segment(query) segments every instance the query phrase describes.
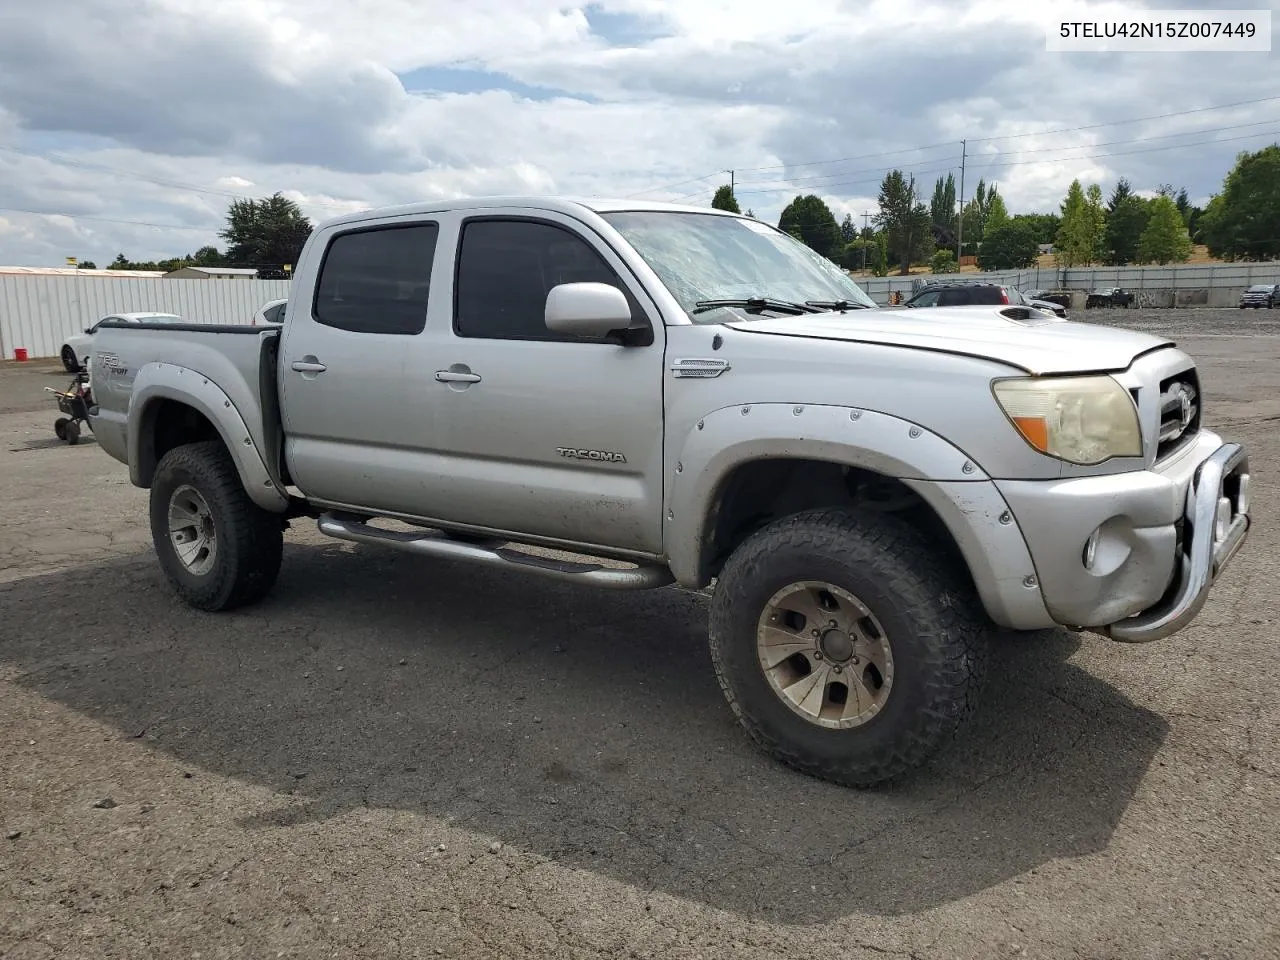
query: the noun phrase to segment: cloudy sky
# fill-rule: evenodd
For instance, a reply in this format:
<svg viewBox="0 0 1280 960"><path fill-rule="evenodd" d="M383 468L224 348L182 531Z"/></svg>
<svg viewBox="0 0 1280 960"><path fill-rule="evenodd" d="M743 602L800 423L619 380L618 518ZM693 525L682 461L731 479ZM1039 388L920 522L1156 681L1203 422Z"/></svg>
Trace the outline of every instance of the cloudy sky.
<svg viewBox="0 0 1280 960"><path fill-rule="evenodd" d="M637 196L705 203L734 168L741 205L772 221L794 194L816 192L838 213L874 211L878 180L893 166L915 174L928 193L937 175L959 170L962 138L968 141L968 192L980 176L998 183L1012 212L1055 210L1073 176L1109 186L1122 174L1141 190L1169 181L1202 199L1217 189L1237 152L1280 141L1280 65L1270 53L1047 53L1044 38L1049 10L1085 17L1118 4L1023 0L679 0L200 0L62 0L56 3L0 2L0 265L61 265L69 254L104 265L119 251L136 260L179 255L214 242L230 199L282 191L316 220L363 207L422 199L513 193ZM1280 33L1279 3L1158 0L1155 9L1247 6L1273 10L1273 31Z"/></svg>

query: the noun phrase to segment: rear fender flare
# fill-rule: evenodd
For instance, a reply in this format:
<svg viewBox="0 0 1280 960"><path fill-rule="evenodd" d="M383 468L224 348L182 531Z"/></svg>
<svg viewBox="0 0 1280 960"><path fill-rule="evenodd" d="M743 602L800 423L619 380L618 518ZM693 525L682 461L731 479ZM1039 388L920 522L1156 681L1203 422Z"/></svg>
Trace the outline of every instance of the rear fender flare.
<svg viewBox="0 0 1280 960"><path fill-rule="evenodd" d="M154 416L161 400L170 400L186 405L198 411L214 426L231 456L247 494L259 507L282 514L290 506L287 492L274 481L243 417L224 391L208 377L189 368L167 363L150 363L138 371L131 394L127 441L131 483L144 488L151 486L157 461L152 448Z"/></svg>

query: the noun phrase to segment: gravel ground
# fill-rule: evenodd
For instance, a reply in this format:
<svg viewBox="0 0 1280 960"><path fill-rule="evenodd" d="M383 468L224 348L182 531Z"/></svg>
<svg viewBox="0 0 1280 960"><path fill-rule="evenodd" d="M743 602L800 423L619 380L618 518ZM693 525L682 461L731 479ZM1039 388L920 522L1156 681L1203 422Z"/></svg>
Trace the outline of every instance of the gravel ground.
<svg viewBox="0 0 1280 960"><path fill-rule="evenodd" d="M513 957L1114 958L1280 958L1275 906L1280 900L1280 710L1277 706L1277 501L1267 468L1278 452L1280 316L1189 310L1092 312L1086 318L1169 333L1202 360L1209 426L1248 442L1257 475L1255 533L1196 624L1174 639L1137 648L1059 632L1002 641L983 709L960 743L925 775L893 789L857 793L801 777L759 755L735 725L715 684L705 645L705 598L677 590L621 596L336 543L301 525L290 535L280 585L260 608L207 616L180 607L162 584L145 532L145 496L91 440L69 448L52 437L53 406L38 388L67 382L53 361L0 367L0 953L5 960L80 957Z"/></svg>

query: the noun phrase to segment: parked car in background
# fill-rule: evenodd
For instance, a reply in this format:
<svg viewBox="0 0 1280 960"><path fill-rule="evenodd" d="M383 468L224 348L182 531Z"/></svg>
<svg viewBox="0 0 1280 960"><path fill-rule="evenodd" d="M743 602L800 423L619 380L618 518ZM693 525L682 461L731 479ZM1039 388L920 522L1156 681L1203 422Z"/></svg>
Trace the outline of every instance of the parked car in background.
<svg viewBox="0 0 1280 960"><path fill-rule="evenodd" d="M1085 309L1111 307L1129 307L1136 299L1134 294L1121 288L1097 288L1087 295Z"/></svg>
<svg viewBox="0 0 1280 960"><path fill-rule="evenodd" d="M1061 304L1029 298L1013 287L986 281L966 280L952 280L926 284L905 302L904 306L910 308L985 305L1020 305L1033 307L1063 319L1067 316L1064 308Z"/></svg>
<svg viewBox="0 0 1280 960"><path fill-rule="evenodd" d="M1242 293L1238 305L1240 309L1251 308L1275 308L1280 301L1280 285L1264 284L1257 284L1249 287Z"/></svg>
<svg viewBox="0 0 1280 960"><path fill-rule="evenodd" d="M259 326L283 323L284 309L287 303L287 299L277 299L266 302L255 314L252 325Z"/></svg>
<svg viewBox="0 0 1280 960"><path fill-rule="evenodd" d="M1036 290L1022 291L1024 296L1030 299L1056 304L1062 308L1064 317L1066 309L1070 307L1071 301L1071 292L1062 290Z"/></svg>
<svg viewBox="0 0 1280 960"><path fill-rule="evenodd" d="M118 321L126 323L182 323L184 318L173 314L149 312L134 312L107 315L90 327L86 328L83 333L70 336L61 347L60 356L66 371L74 373L87 369L94 335L101 324L107 321Z"/></svg>

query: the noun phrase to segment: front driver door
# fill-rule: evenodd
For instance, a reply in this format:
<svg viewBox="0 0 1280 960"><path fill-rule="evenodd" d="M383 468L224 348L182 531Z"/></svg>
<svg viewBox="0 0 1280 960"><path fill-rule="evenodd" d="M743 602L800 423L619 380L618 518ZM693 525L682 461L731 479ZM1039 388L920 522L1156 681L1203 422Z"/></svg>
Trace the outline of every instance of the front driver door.
<svg viewBox="0 0 1280 960"><path fill-rule="evenodd" d="M447 462L449 490L441 490L442 516L453 522L635 553L660 554L662 544L664 331L656 308L608 245L586 225L568 216L540 210L459 218L449 325L430 326L431 390L437 451ZM605 282L620 287L632 303L633 325L647 330L644 344L627 346L554 334L544 324L546 295L557 284L583 281Z"/></svg>

